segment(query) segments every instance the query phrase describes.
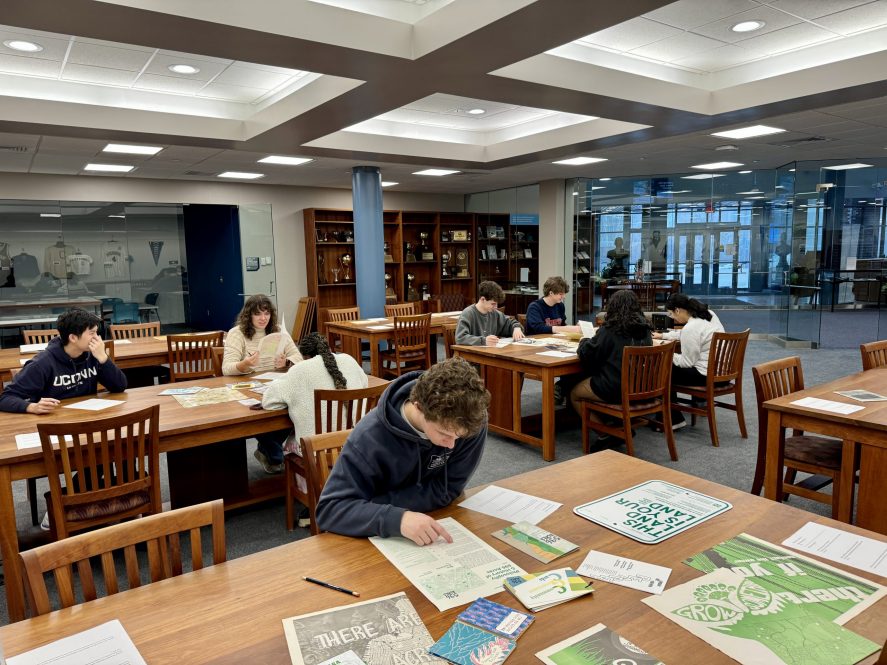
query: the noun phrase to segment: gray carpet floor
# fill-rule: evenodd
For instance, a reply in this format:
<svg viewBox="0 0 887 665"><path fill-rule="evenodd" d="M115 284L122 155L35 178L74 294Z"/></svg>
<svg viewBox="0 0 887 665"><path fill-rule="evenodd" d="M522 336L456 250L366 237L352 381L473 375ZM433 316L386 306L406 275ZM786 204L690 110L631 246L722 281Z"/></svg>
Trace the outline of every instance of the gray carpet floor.
<svg viewBox="0 0 887 665"><path fill-rule="evenodd" d="M717 415L721 445L717 449L711 445L706 420L700 419L695 427L689 426L675 433L679 460L673 463L669 458L664 436L645 428L638 430L635 440L636 455L642 459L748 492L753 478L758 438L758 422L751 366L793 354L802 358L806 384L812 386L861 369L858 349L784 349L770 342L753 340L749 344L744 371L744 401L748 431L748 439L740 438L736 415L731 411L719 409ZM226 514L226 535L228 558L235 558L310 536L306 527L291 532L286 531L283 501L278 501ZM547 465L536 448L490 434L480 467L469 483L470 487L492 482ZM578 425L557 425L557 463L582 455L581 432ZM541 387L538 382L526 381L522 397L524 413L536 413L540 411ZM14 489L18 523L21 529L30 522L24 482L17 482ZM830 514L829 507L792 496L792 505L823 515ZM247 452L252 476L259 477L263 473L251 454L256 442L250 441ZM0 625L8 623L5 596L0 611ZM39 496L48 489L45 478L38 481ZM589 498L594 497L594 477L588 477ZM164 501L169 500L165 479L163 485Z"/></svg>

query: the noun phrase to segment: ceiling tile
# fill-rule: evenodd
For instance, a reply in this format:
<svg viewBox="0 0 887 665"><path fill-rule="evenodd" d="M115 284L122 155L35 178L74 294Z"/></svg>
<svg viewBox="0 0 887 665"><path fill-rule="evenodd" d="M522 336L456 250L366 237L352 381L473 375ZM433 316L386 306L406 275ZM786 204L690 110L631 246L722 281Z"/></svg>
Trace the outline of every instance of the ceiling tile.
<svg viewBox="0 0 887 665"><path fill-rule="evenodd" d="M127 87L131 85L136 77L136 72L117 69L112 69L101 67L95 67L76 64L67 64L62 74L61 79L93 83L112 86Z"/></svg>
<svg viewBox="0 0 887 665"><path fill-rule="evenodd" d="M239 65L230 65L212 82L223 84L271 90L281 85L298 72L293 71L288 74L273 72L255 67Z"/></svg>
<svg viewBox="0 0 887 665"><path fill-rule="evenodd" d="M133 87L138 89L142 89L179 94L194 94L204 86L207 82L200 80L194 80L170 76L164 76L148 74L142 74L136 81Z"/></svg>
<svg viewBox="0 0 887 665"><path fill-rule="evenodd" d="M682 33L675 36L667 38L658 42L637 48L630 51L631 54L667 62L704 52L722 46L723 42L691 33Z"/></svg>
<svg viewBox="0 0 887 665"><path fill-rule="evenodd" d="M707 72L714 72L751 61L760 56L758 53L733 45L726 45L721 47L672 61L672 64L698 69Z"/></svg>
<svg viewBox="0 0 887 665"><path fill-rule="evenodd" d="M148 74L180 78L197 81L208 81L220 74L232 61L221 61L217 59L204 59L193 56L172 54L162 51L156 54L145 71ZM200 70L195 74L188 75L175 73L169 70L169 66L176 64L188 64L196 67Z"/></svg>
<svg viewBox="0 0 887 665"><path fill-rule="evenodd" d="M264 95L267 91L263 89L221 84L213 82L197 92L197 96L246 103L250 103L255 101Z"/></svg>
<svg viewBox="0 0 887 665"><path fill-rule="evenodd" d="M763 51L769 54L780 53L836 38L835 34L811 24L807 23L802 23L779 30L747 39L737 43L741 47Z"/></svg>
<svg viewBox="0 0 887 665"><path fill-rule="evenodd" d="M43 155L48 154L59 154L64 153L76 155L79 158L86 156L91 157L97 154L103 149L107 142L100 140L64 137L48 136L44 136L40 143L39 154Z"/></svg>
<svg viewBox="0 0 887 665"><path fill-rule="evenodd" d="M14 28L4 26L0 28L0 53L8 55L16 55L31 58L51 60L63 60L68 47L68 40L63 38L37 37L25 31L18 31ZM34 42L44 47L43 50L38 52L25 55L21 52L14 50L2 45L2 42L17 39Z"/></svg>
<svg viewBox="0 0 887 665"><path fill-rule="evenodd" d="M639 47L671 36L678 35L681 31L667 25L639 17L614 26L582 38L578 41L605 47L620 51L624 51Z"/></svg>
<svg viewBox="0 0 887 665"><path fill-rule="evenodd" d="M67 62L96 67L108 68L138 72L145 66L151 56L151 52L86 43L74 40Z"/></svg>
<svg viewBox="0 0 887 665"><path fill-rule="evenodd" d="M749 33L738 33L731 30L732 26L740 22L757 20L765 22L765 26L753 32L755 36L769 33L801 22L801 19L780 11L765 6L761 6L726 18L693 28L691 32L730 43L734 43L749 37Z"/></svg>
<svg viewBox="0 0 887 665"><path fill-rule="evenodd" d="M20 75L57 78L61 67L61 62L50 60L25 57L11 56L0 54L0 72Z"/></svg>
<svg viewBox="0 0 887 665"><path fill-rule="evenodd" d="M690 29L740 13L760 5L755 0L708 0L701 2L694 0L680 0L643 15L646 17L681 29Z"/></svg>
<svg viewBox="0 0 887 665"><path fill-rule="evenodd" d="M778 9L805 19L814 19L868 3L873 0L769 0L768 4Z"/></svg>
<svg viewBox="0 0 887 665"><path fill-rule="evenodd" d="M826 28L847 35L887 24L887 0L878 0L860 6L819 18L816 22Z"/></svg>

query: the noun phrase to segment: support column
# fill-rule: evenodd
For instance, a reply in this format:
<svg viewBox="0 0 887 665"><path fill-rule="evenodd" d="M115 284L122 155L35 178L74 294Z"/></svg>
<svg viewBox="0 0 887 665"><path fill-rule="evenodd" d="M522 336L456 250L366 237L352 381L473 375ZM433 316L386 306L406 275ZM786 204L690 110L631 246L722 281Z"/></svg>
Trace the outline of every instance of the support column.
<svg viewBox="0 0 887 665"><path fill-rule="evenodd" d="M384 236L381 176L378 167L358 166L352 169L352 180L355 250L355 274L357 301L362 318L379 317L384 315L385 294L384 273L384 256L383 252Z"/></svg>

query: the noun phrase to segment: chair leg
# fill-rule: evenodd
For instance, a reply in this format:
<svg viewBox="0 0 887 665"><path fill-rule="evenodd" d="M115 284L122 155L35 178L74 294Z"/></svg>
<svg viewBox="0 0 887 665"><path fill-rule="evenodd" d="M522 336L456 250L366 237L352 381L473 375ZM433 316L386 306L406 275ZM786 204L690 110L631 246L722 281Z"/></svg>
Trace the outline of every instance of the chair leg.
<svg viewBox="0 0 887 665"><path fill-rule="evenodd" d="M759 496L763 488L766 460L766 451L759 444L756 465L754 474L753 483L750 492L754 495Z"/></svg>
<svg viewBox="0 0 887 665"><path fill-rule="evenodd" d="M744 414L744 409L741 390L734 393L734 398L736 406L736 410L740 433L742 438L748 438Z"/></svg>
<svg viewBox="0 0 887 665"><path fill-rule="evenodd" d="M678 460L671 418L671 412L669 408L663 408L662 413L662 417L664 432L671 460L676 461Z"/></svg>
<svg viewBox="0 0 887 665"><path fill-rule="evenodd" d="M623 424L624 438L628 455L633 457L635 456L633 444L633 439L631 427L631 419L623 416Z"/></svg>
<svg viewBox="0 0 887 665"><path fill-rule="evenodd" d="M708 412L707 416L709 421L709 427L713 447L719 447L719 443L716 420L714 399L708 400L707 408Z"/></svg>
<svg viewBox="0 0 887 665"><path fill-rule="evenodd" d="M293 492L294 474L295 470L289 459L289 456L285 456L284 471L285 477L286 523L286 527L288 531L294 531L294 510L293 503L294 499Z"/></svg>
<svg viewBox="0 0 887 665"><path fill-rule="evenodd" d="M840 473L836 473L833 477L832 490L832 499L831 503L832 513L831 512L832 519L838 520L838 498L840 495L841 486L840 481ZM852 510L851 515L852 517Z"/></svg>
<svg viewBox="0 0 887 665"><path fill-rule="evenodd" d="M26 482L27 492L27 497L29 502L32 525L36 527L39 523L38 504L38 499L36 485L36 478L28 478Z"/></svg>
<svg viewBox="0 0 887 665"><path fill-rule="evenodd" d="M589 429L587 424L588 414L588 408L583 401L582 415L581 413L582 424L582 429L583 454L589 454L590 450Z"/></svg>

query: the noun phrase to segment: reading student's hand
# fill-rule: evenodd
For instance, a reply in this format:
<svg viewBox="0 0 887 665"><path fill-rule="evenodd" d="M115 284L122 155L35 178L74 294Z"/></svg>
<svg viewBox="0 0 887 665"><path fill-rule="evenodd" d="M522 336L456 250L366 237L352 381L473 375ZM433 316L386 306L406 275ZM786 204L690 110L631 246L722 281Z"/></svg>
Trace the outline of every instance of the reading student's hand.
<svg viewBox="0 0 887 665"><path fill-rule="evenodd" d="M96 359L100 363L105 363L108 359L108 355L105 349L104 341L100 337L96 336L91 338L88 344L89 351Z"/></svg>
<svg viewBox="0 0 887 665"><path fill-rule="evenodd" d="M415 543L420 546L432 544L442 537L447 543L453 543L452 536L435 520L427 514L410 511L406 511L402 517L401 528L401 534Z"/></svg>
<svg viewBox="0 0 887 665"><path fill-rule="evenodd" d="M259 359L259 352L257 351L244 358L242 362L246 364L248 368L252 369L255 367Z"/></svg>
<svg viewBox="0 0 887 665"><path fill-rule="evenodd" d="M525 336L523 332L520 328L516 327L513 330L513 339L516 341L524 338Z"/></svg>
<svg viewBox="0 0 887 665"><path fill-rule="evenodd" d="M499 339L497 336L493 335L488 335L485 339L486 346L496 346L498 343Z"/></svg>
<svg viewBox="0 0 887 665"><path fill-rule="evenodd" d="M26 412L37 415L41 415L49 413L55 410L61 402L57 399L45 397L38 402L29 404L26 409Z"/></svg>
<svg viewBox="0 0 887 665"><path fill-rule="evenodd" d="M275 368L280 369L286 366L287 360L286 356L282 353L275 356Z"/></svg>

